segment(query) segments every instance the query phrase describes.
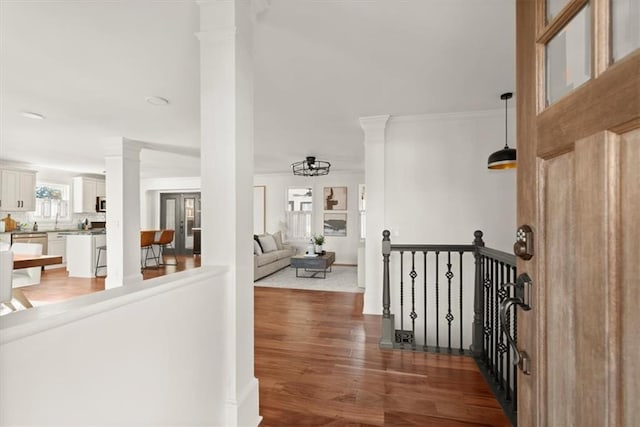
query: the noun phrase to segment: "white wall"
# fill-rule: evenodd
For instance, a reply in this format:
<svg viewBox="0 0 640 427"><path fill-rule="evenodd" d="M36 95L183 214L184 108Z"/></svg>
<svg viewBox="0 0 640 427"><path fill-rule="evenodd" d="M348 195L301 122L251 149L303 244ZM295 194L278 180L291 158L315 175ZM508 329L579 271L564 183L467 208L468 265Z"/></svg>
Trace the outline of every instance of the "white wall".
<svg viewBox="0 0 640 427"><path fill-rule="evenodd" d="M324 250L336 252L336 263L343 264L357 264L357 250L360 243L360 220L358 206L358 185L364 183L364 174L360 172L332 172L325 176L311 177L295 176L291 173L283 174L267 174L254 176L254 185L266 185L266 231L272 233L282 229L285 222L286 194L288 187L311 187L313 191L313 225L312 234L323 234L323 218L324 214L323 195L324 187L348 186L347 215L347 237L341 237L327 236ZM304 252L307 242L292 242Z"/></svg>
<svg viewBox="0 0 640 427"><path fill-rule="evenodd" d="M113 289L60 303L17 312L1 318L0 329L0 425L84 425L225 425L224 408L226 386L223 379L226 371L224 351L220 351L228 325L224 324L224 314L212 306L212 301L224 301L225 293L232 287L225 268L204 267Z"/></svg>
<svg viewBox="0 0 640 427"><path fill-rule="evenodd" d="M504 110L487 111L447 114L392 117L387 124L385 140L384 220L385 228L391 230L391 243L413 243L472 244L474 231L480 229L485 233L484 239L487 246L511 253L516 227L516 169L497 171L487 169L487 156L504 147ZM379 277L367 274L364 313L378 314L382 313L382 256L367 256L366 264L380 269ZM515 116L513 108L509 112L509 146L515 148ZM473 269L465 267L467 280L473 278ZM374 236L367 236L367 239L382 239L382 229Z"/></svg>
<svg viewBox="0 0 640 427"><path fill-rule="evenodd" d="M183 178L152 178L142 179L140 184L141 202L141 227L144 229L160 229L160 193L200 192L201 182L200 177L185 177Z"/></svg>
<svg viewBox="0 0 640 427"><path fill-rule="evenodd" d="M504 110L441 115L402 117L392 117L388 125L386 137L385 222L392 231L391 242L414 243L472 243L474 230L481 229L484 233L487 246L510 252L514 240L516 225L516 178L515 169L501 171L487 170L487 157L504 146ZM509 145L514 148L514 117L509 117L509 123L512 130Z"/></svg>

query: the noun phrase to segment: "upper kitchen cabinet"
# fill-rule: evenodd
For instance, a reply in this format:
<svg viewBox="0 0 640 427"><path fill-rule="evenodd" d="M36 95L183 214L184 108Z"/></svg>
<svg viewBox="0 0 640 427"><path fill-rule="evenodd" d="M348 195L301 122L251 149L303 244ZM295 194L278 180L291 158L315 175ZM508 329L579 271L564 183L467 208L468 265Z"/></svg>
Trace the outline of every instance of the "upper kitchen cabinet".
<svg viewBox="0 0 640 427"><path fill-rule="evenodd" d="M34 171L11 169L0 169L0 211L9 211L13 212L24 211L35 211L35 200L36 172Z"/></svg>
<svg viewBox="0 0 640 427"><path fill-rule="evenodd" d="M105 197L106 191L105 181L106 180L86 177L73 177L73 212L75 213L96 212L97 197Z"/></svg>

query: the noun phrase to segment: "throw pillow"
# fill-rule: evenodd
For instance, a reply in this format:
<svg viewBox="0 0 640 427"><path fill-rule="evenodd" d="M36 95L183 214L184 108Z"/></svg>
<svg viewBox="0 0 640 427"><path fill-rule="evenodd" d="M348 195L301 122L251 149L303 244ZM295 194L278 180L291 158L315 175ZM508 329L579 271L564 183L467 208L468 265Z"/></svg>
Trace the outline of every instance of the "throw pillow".
<svg viewBox="0 0 640 427"><path fill-rule="evenodd" d="M260 245L262 246L263 253L267 253L278 250L274 237L271 235L266 235L262 236L259 236Z"/></svg>
<svg viewBox="0 0 640 427"><path fill-rule="evenodd" d="M272 236L273 236L278 250L282 250L283 248L282 236L281 231L279 231L277 232L272 234Z"/></svg>
<svg viewBox="0 0 640 427"><path fill-rule="evenodd" d="M262 255L262 253L263 253L259 243L257 242L259 241L254 240L253 245L254 243L254 254L257 255Z"/></svg>
<svg viewBox="0 0 640 427"><path fill-rule="evenodd" d="M254 241L256 241L260 247L261 252L264 252L261 244L259 240L259 236L258 235L254 235Z"/></svg>

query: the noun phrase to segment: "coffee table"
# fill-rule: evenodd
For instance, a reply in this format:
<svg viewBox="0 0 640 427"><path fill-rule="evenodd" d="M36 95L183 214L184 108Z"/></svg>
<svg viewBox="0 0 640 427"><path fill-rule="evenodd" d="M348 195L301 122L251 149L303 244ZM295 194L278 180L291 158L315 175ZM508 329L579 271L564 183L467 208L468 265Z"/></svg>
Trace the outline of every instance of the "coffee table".
<svg viewBox="0 0 640 427"><path fill-rule="evenodd" d="M331 267L335 260L335 252L327 252L323 255L319 255L314 257L301 255L293 256L291 258L290 265L292 268L296 268L296 277L301 278L311 278L326 279L326 272L331 272ZM311 273L311 275L300 275L298 271L302 268L304 272ZM322 276L318 275L322 272Z"/></svg>

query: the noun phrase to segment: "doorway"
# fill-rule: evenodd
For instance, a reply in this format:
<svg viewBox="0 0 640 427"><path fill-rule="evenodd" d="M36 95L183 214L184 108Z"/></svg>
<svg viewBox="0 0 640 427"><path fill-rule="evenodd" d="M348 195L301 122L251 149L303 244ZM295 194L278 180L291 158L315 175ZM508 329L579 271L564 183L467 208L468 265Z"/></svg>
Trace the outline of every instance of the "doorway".
<svg viewBox="0 0 640 427"><path fill-rule="evenodd" d="M174 244L177 255L192 255L194 247L194 228L199 229L201 224L201 201L199 192L194 192L190 193L162 193L160 196L160 227L163 229L175 229Z"/></svg>

